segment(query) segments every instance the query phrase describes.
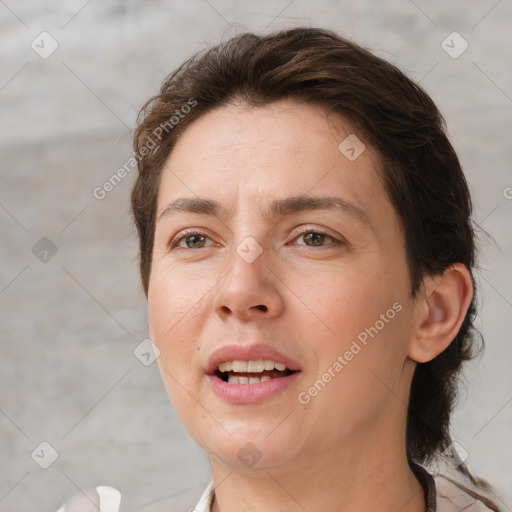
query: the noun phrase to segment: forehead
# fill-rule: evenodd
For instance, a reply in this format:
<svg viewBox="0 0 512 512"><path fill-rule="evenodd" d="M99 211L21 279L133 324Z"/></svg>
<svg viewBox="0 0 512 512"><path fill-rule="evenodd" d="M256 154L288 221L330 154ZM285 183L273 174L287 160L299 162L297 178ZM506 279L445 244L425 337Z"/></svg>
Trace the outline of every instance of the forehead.
<svg viewBox="0 0 512 512"><path fill-rule="evenodd" d="M382 184L377 174L378 158L374 150L362 141L349 122L337 115L328 116L327 107L294 99L284 99L259 108L245 105L228 105L211 110L195 121L182 132L166 162L162 175L158 200L158 216L170 202L181 197L215 197L232 215L247 203L258 204L258 211L278 197L313 195L339 195L371 215L386 200ZM362 144L354 149L364 149L356 159L348 158L345 152L350 141Z"/></svg>

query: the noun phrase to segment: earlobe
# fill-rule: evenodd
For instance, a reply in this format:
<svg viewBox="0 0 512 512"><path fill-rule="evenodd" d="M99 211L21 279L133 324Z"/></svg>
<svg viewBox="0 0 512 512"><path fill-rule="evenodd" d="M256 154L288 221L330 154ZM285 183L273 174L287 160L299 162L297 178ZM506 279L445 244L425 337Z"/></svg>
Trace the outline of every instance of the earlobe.
<svg viewBox="0 0 512 512"><path fill-rule="evenodd" d="M465 265L458 263L446 269L442 275L426 276L423 281L422 293L417 297L415 306L416 310L415 326L412 338L409 345L408 356L415 361L419 363L430 361L445 350L456 336L462 324L473 297L473 285L470 273Z"/></svg>

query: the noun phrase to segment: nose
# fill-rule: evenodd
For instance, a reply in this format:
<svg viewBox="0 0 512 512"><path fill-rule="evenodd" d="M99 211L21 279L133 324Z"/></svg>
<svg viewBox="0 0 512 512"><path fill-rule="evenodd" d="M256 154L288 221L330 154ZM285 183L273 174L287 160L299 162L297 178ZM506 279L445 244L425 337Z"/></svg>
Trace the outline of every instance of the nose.
<svg viewBox="0 0 512 512"><path fill-rule="evenodd" d="M243 321L267 318L274 318L280 315L284 308L283 298L280 289L280 281L271 267L264 251L252 262L248 262L234 250L228 265L228 270L214 289L213 308L216 314L224 320L231 316Z"/></svg>

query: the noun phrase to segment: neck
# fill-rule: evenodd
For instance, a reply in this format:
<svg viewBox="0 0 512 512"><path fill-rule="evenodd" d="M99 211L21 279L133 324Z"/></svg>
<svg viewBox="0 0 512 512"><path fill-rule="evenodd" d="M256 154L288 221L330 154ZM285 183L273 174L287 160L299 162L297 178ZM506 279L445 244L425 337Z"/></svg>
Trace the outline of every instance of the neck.
<svg viewBox="0 0 512 512"><path fill-rule="evenodd" d="M295 460L284 467L264 469L248 474L239 472L228 467L216 458L210 458L213 479L215 487L215 499L211 512L236 512L242 508L248 512L254 512L264 510L269 512L286 510L292 512L301 512L313 510L334 510L342 512L359 512L363 510L378 510L382 512L424 512L426 504L422 486L409 466L402 437L396 436L396 442L387 442L381 435L372 439L367 432L361 432L357 438L345 443L342 449L313 454L309 453L300 460Z"/></svg>

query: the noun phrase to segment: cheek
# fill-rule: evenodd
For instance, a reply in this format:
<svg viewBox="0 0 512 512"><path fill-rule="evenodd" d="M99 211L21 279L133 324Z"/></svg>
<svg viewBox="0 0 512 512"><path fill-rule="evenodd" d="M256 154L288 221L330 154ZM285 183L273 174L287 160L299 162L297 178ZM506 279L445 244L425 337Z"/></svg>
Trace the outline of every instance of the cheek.
<svg viewBox="0 0 512 512"><path fill-rule="evenodd" d="M334 269L326 268L325 272L317 271L310 277L296 281L294 285L294 291L307 307L306 316L311 316L311 321L317 324L326 334L342 341L354 336L377 320L380 313L384 313L393 303L392 297L381 275L373 271L369 265L365 267L353 265L344 267L340 266Z"/></svg>
<svg viewBox="0 0 512 512"><path fill-rule="evenodd" d="M201 306L173 276L173 280L167 279L161 274L155 273L154 278L148 292L148 318L150 338L160 350L160 354L157 360L163 382L170 400L176 412L181 419L186 422L187 412L190 408L190 395L184 390L191 390L196 389L197 374L190 372L190 365L197 354L197 341L199 337L200 325L198 319L193 316Z"/></svg>
<svg viewBox="0 0 512 512"><path fill-rule="evenodd" d="M158 264L154 266L148 291L148 319L151 333L157 337L171 337L181 322L186 324L196 308L200 306L201 290L197 289L201 283L185 276L177 270Z"/></svg>
<svg viewBox="0 0 512 512"><path fill-rule="evenodd" d="M148 291L148 318L150 337L154 343L155 341L161 350L163 347L161 346L165 332L172 327L173 321L173 312L175 312L175 306L177 305L166 287L162 286L161 282L157 279L153 279Z"/></svg>
<svg viewBox="0 0 512 512"><path fill-rule="evenodd" d="M399 372L405 356L409 331L407 305L407 280L392 266L381 265L376 261L361 268L356 265L328 272L315 274L314 279L303 281L298 294L310 307L307 316L311 318L309 329L314 329L313 345L318 357L318 366L317 370L320 374L332 366L336 361L338 356L347 353L348 364L352 371L344 371L346 378L350 373L350 381L366 387L369 379L373 378L370 371L386 376L386 381L394 379Z"/></svg>
<svg viewBox="0 0 512 512"><path fill-rule="evenodd" d="M191 302L181 284L165 275L154 273L148 292L148 319L150 339L156 344L160 351L158 360L164 380L167 381L172 378L166 373L169 372L181 381L188 376L182 370L187 366L183 361L190 358L194 350L194 340L196 339L193 327L193 311L191 307L196 301Z"/></svg>

